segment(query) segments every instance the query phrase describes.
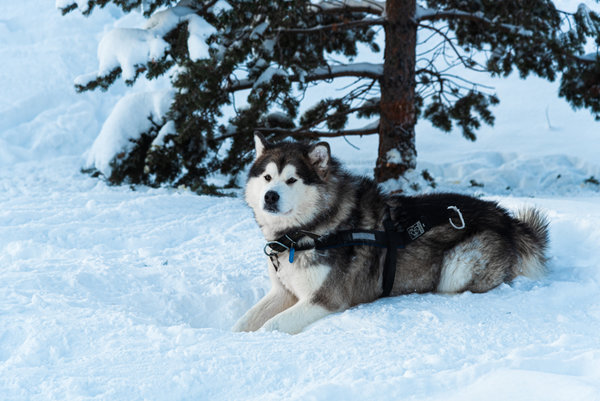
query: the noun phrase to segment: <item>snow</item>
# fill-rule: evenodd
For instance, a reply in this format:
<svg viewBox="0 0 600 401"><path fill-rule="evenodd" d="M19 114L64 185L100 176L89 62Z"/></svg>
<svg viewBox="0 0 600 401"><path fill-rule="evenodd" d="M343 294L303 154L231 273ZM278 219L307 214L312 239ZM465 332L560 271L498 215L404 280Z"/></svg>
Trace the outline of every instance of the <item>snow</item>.
<svg viewBox="0 0 600 401"><path fill-rule="evenodd" d="M206 43L206 39L212 34L215 33L215 29L201 17L194 13L191 8L180 6L175 6L155 13L147 22L145 28L154 34L161 37L173 29L179 24L183 22L187 22L189 35L188 40L188 50L193 61L208 57L208 51L209 47Z"/></svg>
<svg viewBox="0 0 600 401"><path fill-rule="evenodd" d="M151 32L142 29L122 28L116 28L103 37L98 47L99 70L96 76L107 76L113 69L121 67L123 79L127 81L133 81L136 76L136 71L140 66L145 64L149 60L158 60L163 56L169 45L160 37Z"/></svg>
<svg viewBox="0 0 600 401"><path fill-rule="evenodd" d="M165 118L171 104L174 93L171 89L147 92L136 92L125 95L116 105L104 123L87 156L86 167L93 167L100 171L107 176L111 173L110 163L114 156L122 152L126 152L133 147L132 139L137 139L141 133L146 132L152 127L152 122L159 123ZM157 143L162 141L166 132L165 130Z"/></svg>
<svg viewBox="0 0 600 401"><path fill-rule="evenodd" d="M378 14L383 14L385 11L385 1L369 0L326 0L324 1L313 1L314 7L320 10L328 10L326 11L337 10L347 8L355 8L363 10L366 10L371 13Z"/></svg>
<svg viewBox="0 0 600 401"><path fill-rule="evenodd" d="M152 147L161 147L165 145L165 140L167 135L172 135L176 133L175 122L171 120L168 120L159 131L157 135L154 139L152 143Z"/></svg>
<svg viewBox="0 0 600 401"><path fill-rule="evenodd" d="M164 35L175 28L179 23L188 22L188 51L193 61L208 57L209 47L206 42L207 38L215 32L214 28L190 8L181 6L176 6L157 12L144 23L142 27L118 26L104 34L98 46L97 56L98 60L98 71L77 76L76 83L83 86L95 78L109 75L115 68L121 68L123 80L131 82L136 78L137 71L149 61L162 59L169 48L169 44L163 39ZM137 21L131 21L135 26Z"/></svg>
<svg viewBox="0 0 600 401"><path fill-rule="evenodd" d="M56 0L55 6L59 9L65 9L70 6L74 5L83 13L88 11L89 9L89 4L88 0Z"/></svg>
<svg viewBox="0 0 600 401"><path fill-rule="evenodd" d="M376 64L365 62L359 62L359 63L336 65L330 66L327 68L318 68L310 72L315 75L327 74L331 73L332 75L339 74L350 74L354 73L371 75L375 77L380 77L383 73L383 64Z"/></svg>
<svg viewBox="0 0 600 401"><path fill-rule="evenodd" d="M389 163L399 164L402 162L402 158L400 152L396 149L392 149L386 153L386 161Z"/></svg>
<svg viewBox="0 0 600 401"><path fill-rule="evenodd" d="M424 122L418 125L419 169L427 168L441 189L480 194L512 210L535 205L548 213L551 239L549 274L538 281L521 278L485 294L438 295L426 294L383 299L323 318L295 337L276 332L232 333L229 327L268 290L263 238L242 198L211 198L180 190L114 187L78 171L116 103L116 112L130 113L133 131L147 116L147 110L164 111L160 85L142 80L130 89L119 82L107 92L75 94L73 78L96 67L95 50L102 33L111 31L123 17L114 7L99 8L87 19L75 12L64 17L47 1L37 0L0 3L0 199L0 398L8 400L358 400L370 399L447 400L599 400L600 381L600 186L584 180L600 176L598 123L585 111L574 111L557 96L557 85L535 79L488 80L483 83L495 86L502 103L495 109L496 125L482 128L475 144L462 139L459 132L443 135ZM359 151L340 138L331 141L332 151L355 173L372 174L377 138L347 138ZM121 95L132 89L137 94L120 102ZM310 100L309 105L327 94L322 89Z"/></svg>
<svg viewBox="0 0 600 401"><path fill-rule="evenodd" d="M271 67L266 68L256 80L253 84L253 89L271 81L275 76L280 76L284 79L288 78L288 73L284 69L277 67L269 66Z"/></svg>

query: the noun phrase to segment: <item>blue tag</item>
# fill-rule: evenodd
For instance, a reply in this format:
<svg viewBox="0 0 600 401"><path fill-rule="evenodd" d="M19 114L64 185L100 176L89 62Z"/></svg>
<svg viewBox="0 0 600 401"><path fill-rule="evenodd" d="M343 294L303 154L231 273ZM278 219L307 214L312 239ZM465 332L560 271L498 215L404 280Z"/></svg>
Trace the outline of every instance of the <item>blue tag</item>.
<svg viewBox="0 0 600 401"><path fill-rule="evenodd" d="M293 263L294 261L294 256L295 250L292 246L292 248L290 248L289 255L289 263Z"/></svg>

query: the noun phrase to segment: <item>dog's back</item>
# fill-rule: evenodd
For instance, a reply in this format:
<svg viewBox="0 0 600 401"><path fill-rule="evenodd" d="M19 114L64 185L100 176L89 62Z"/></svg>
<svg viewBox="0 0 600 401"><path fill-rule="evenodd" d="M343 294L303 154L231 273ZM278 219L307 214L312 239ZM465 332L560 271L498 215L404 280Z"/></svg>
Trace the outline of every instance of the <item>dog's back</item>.
<svg viewBox="0 0 600 401"><path fill-rule="evenodd" d="M448 221L437 226L399 253L393 294L435 291L449 293L466 291L486 292L504 282L511 282L518 274L538 279L544 272L546 259L545 254L548 242L547 223L545 218L539 211L532 209L521 212L515 218L496 203L458 194L432 194L413 197L394 197L391 201L395 220L399 226L419 218L442 213L449 207L456 208L457 213L448 217ZM457 229L459 214L464 226Z"/></svg>

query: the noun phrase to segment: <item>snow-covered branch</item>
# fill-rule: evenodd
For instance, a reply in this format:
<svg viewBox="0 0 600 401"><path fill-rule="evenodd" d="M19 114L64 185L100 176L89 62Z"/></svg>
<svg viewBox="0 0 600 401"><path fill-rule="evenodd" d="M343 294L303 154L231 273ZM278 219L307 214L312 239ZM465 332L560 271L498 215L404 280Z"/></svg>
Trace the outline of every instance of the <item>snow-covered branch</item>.
<svg viewBox="0 0 600 401"><path fill-rule="evenodd" d="M418 6L415 16L415 20L418 22L423 21L434 21L442 19L460 19L478 22L500 28L508 32L522 36L532 36L535 34L531 31L514 25L502 23L498 23L488 18L486 18L482 12L471 13L455 9L443 10L428 9Z"/></svg>
<svg viewBox="0 0 600 401"><path fill-rule="evenodd" d="M524 37L531 37L535 36L533 31L512 24L500 23L485 17L483 13L479 12L471 13L453 9L447 10L441 10L427 9L419 6L415 15L415 20L419 23L423 21L434 21L444 19L459 19L472 21L484 24L504 31L508 33L518 35ZM598 53L591 53L581 56L574 56L567 53L567 57L581 63L589 64L593 64L597 62L598 57L600 57ZM440 30L428 25L419 24L419 26L436 31L441 34ZM452 44L448 38L445 39ZM578 8L581 12L582 7ZM461 57L461 62L463 61Z"/></svg>
<svg viewBox="0 0 600 401"><path fill-rule="evenodd" d="M314 12L337 13L346 11L349 12L359 12L378 15L383 15L385 11L385 1L367 0L326 0L324 1L316 2L311 5Z"/></svg>
<svg viewBox="0 0 600 401"><path fill-rule="evenodd" d="M591 65L600 62L600 53L590 53L583 55L579 56L575 55L566 55L571 59L581 63Z"/></svg>
<svg viewBox="0 0 600 401"><path fill-rule="evenodd" d="M340 116L345 116L356 113L367 112L374 112L375 110L379 110L379 101L371 102L367 101L366 104L359 107L350 108L342 112L336 111L331 114L327 114L324 116L313 121L309 124L302 125L298 130L307 131L321 124L331 120L340 118Z"/></svg>
<svg viewBox="0 0 600 401"><path fill-rule="evenodd" d="M575 58L580 61L588 63L598 61L600 58L600 54L598 53L589 53L582 56L576 56Z"/></svg>
<svg viewBox="0 0 600 401"><path fill-rule="evenodd" d="M138 138L141 133L146 131L151 127L152 121L160 122L165 118L173 100L174 91L170 89L161 91L143 92L136 92L128 95L119 100L104 123L100 132L87 155L86 165L97 169L109 177L111 170L110 162L119 152L126 152L134 146L132 140Z"/></svg>
<svg viewBox="0 0 600 401"><path fill-rule="evenodd" d="M326 137L355 136L359 136L377 134L379 130L379 120L378 120L362 128L345 130L331 131L320 131L297 129L269 128L257 128L258 131L269 133L273 133L284 136L302 136L302 137L314 139Z"/></svg>
<svg viewBox="0 0 600 401"><path fill-rule="evenodd" d="M195 60L208 57L208 46L205 39L215 32L215 28L210 25L191 8L180 6L176 6L155 13L148 20L143 28L116 28L104 35L100 42L97 55L100 69L96 72L83 75L76 79L76 85L83 88L92 81L109 75L114 71L120 69L124 80L129 83L135 80L139 71L143 71L146 64L151 61L157 61L163 58L169 49L169 44L162 38L169 32L177 27L181 23L186 23L189 34L187 43L190 59Z"/></svg>
<svg viewBox="0 0 600 401"><path fill-rule="evenodd" d="M286 76L291 82L309 82L344 77L350 77L367 78L377 80L383 75L383 64L361 63L340 65L321 67L301 75L295 74ZM233 92L252 88L258 85L257 82L262 83L268 80L262 75L256 80L247 79L234 81L226 90ZM284 75L283 70L279 70L278 75Z"/></svg>
<svg viewBox="0 0 600 401"><path fill-rule="evenodd" d="M337 23L326 25L320 25L308 28L300 28L278 29L278 32L287 33L312 33L326 31L332 31L357 27L369 26L382 25L385 23L385 18L368 18L366 19L352 21L341 23Z"/></svg>

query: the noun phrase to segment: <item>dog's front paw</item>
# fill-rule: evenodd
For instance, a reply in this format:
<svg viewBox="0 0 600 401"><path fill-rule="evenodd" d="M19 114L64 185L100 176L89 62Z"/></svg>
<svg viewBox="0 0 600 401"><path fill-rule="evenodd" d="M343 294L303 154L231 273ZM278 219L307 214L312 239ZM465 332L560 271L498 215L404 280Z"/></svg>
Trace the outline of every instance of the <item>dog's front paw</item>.
<svg viewBox="0 0 600 401"><path fill-rule="evenodd" d="M269 320L261 327L261 331L282 331L279 324L278 319L273 318Z"/></svg>
<svg viewBox="0 0 600 401"><path fill-rule="evenodd" d="M241 319L231 328L232 332L239 332L248 331L246 328L245 330L246 326L247 326L245 321L241 321L243 320Z"/></svg>
<svg viewBox="0 0 600 401"><path fill-rule="evenodd" d="M257 330L257 327L252 328L252 322L248 313L247 313L239 319L232 328L231 330L234 332L248 332Z"/></svg>
<svg viewBox="0 0 600 401"><path fill-rule="evenodd" d="M307 302L300 301L293 306L270 319L261 327L261 329L271 331L277 330L278 331L290 334L295 334L300 333L303 329L317 320L325 316L331 312L322 306Z"/></svg>
<svg viewBox="0 0 600 401"><path fill-rule="evenodd" d="M269 320L261 327L261 331L277 331L289 334L296 334L302 331L304 325L294 324L298 322L293 322L289 321L285 315L279 315L274 317Z"/></svg>

